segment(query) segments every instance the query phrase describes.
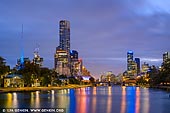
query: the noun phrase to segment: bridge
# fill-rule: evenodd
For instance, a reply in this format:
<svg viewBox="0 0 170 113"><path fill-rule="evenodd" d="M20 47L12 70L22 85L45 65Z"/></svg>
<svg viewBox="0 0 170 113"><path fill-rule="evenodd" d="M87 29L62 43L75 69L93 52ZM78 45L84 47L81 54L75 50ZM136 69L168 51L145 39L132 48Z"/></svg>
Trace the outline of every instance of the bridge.
<svg viewBox="0 0 170 113"><path fill-rule="evenodd" d="M93 85L96 86L100 85L101 84L105 85L110 86L114 85L114 83L109 81L96 81L98 82L94 82Z"/></svg>

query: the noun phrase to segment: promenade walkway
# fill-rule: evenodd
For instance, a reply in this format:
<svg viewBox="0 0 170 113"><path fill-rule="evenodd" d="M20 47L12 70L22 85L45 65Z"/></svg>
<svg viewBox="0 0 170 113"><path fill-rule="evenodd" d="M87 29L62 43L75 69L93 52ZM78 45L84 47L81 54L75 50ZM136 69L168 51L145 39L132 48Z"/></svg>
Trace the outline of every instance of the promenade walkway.
<svg viewBox="0 0 170 113"><path fill-rule="evenodd" d="M64 89L79 88L89 87L91 85L82 85L68 84L70 85L63 86L59 86L53 87L55 86L45 87L28 87L14 88L0 88L0 93L11 92L18 92L33 91L42 91L55 90Z"/></svg>

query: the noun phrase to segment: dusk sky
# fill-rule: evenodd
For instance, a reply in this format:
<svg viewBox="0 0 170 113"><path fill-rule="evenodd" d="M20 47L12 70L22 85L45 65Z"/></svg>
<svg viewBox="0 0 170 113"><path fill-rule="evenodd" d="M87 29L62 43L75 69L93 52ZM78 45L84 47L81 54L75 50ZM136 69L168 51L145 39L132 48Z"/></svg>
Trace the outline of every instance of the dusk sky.
<svg viewBox="0 0 170 113"><path fill-rule="evenodd" d="M152 65L160 66L162 62L162 54L167 51L170 52L170 0L0 0L0 56L6 59L7 64L11 66L11 68L15 66L17 58L20 58L21 50L21 39L22 23L24 27L23 40L24 56L32 59L34 50L38 43L40 55L44 58L44 67L54 68L54 55L56 47L59 45L59 20L66 20L70 21L71 27L71 49L79 51L79 57L83 59L83 63L87 69L91 72L93 76L97 77L104 72L111 71L116 75L125 71L127 66L126 59L128 50L132 50L134 53L134 58L137 57L141 59L141 63L146 62Z"/></svg>

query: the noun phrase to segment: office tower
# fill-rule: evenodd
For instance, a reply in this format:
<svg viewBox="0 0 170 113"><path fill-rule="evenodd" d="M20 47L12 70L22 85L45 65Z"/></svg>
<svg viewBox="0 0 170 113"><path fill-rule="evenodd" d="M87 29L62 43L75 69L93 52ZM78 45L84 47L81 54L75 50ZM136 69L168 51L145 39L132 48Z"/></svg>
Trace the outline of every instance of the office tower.
<svg viewBox="0 0 170 113"><path fill-rule="evenodd" d="M39 47L35 48L34 53L33 63L39 66L42 66L43 62L43 58L40 57L39 52L39 48L37 48Z"/></svg>
<svg viewBox="0 0 170 113"><path fill-rule="evenodd" d="M56 51L54 58L55 56L55 68L56 72L60 75L70 75L70 69L68 65L69 64L68 61L69 63L68 58L68 54L66 50L62 50L59 46L58 48L57 46Z"/></svg>
<svg viewBox="0 0 170 113"><path fill-rule="evenodd" d="M127 54L127 71L133 70L132 69L133 57L133 51L128 51Z"/></svg>
<svg viewBox="0 0 170 113"><path fill-rule="evenodd" d="M72 50L71 49L70 54L71 61L78 60L78 52L76 50Z"/></svg>
<svg viewBox="0 0 170 113"><path fill-rule="evenodd" d="M25 64L31 62L29 58L21 58L17 59L16 69L18 70L23 69Z"/></svg>
<svg viewBox="0 0 170 113"><path fill-rule="evenodd" d="M163 55L163 62L164 64L167 63L168 59L170 59L170 53L169 52L165 52Z"/></svg>
<svg viewBox="0 0 170 113"><path fill-rule="evenodd" d="M56 71L61 75L62 74L66 75L70 75L70 70L71 66L70 61L70 22L66 20L61 20L59 23L59 45L56 49L56 51L54 57L55 63L54 61L55 65L54 63L55 67L54 65Z"/></svg>
<svg viewBox="0 0 170 113"><path fill-rule="evenodd" d="M78 75L78 68L79 64L78 59L78 52L75 50L71 50L70 53L70 65L71 63L70 67L71 75Z"/></svg>
<svg viewBox="0 0 170 113"><path fill-rule="evenodd" d="M60 47L62 50L66 50L69 54L70 50L70 22L66 20L61 20L59 26L60 28L59 29L60 43Z"/></svg>
<svg viewBox="0 0 170 113"><path fill-rule="evenodd" d="M149 64L145 62L142 64L142 73L147 73L149 69Z"/></svg>
<svg viewBox="0 0 170 113"><path fill-rule="evenodd" d="M137 65L137 75L141 74L140 73L140 58L135 58L135 62Z"/></svg>
<svg viewBox="0 0 170 113"><path fill-rule="evenodd" d="M133 51L128 51L127 54L127 75L130 79L134 79L136 77L137 73L137 64L133 59Z"/></svg>

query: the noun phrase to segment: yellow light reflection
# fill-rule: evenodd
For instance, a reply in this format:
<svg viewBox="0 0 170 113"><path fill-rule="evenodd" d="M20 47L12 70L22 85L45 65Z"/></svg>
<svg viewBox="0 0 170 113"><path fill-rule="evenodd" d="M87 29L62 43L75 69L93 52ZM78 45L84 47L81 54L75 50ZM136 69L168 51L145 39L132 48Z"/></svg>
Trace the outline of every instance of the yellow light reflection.
<svg viewBox="0 0 170 113"><path fill-rule="evenodd" d="M108 88L108 94L107 107L107 113L111 113L112 103L112 87L110 85Z"/></svg>
<svg viewBox="0 0 170 113"><path fill-rule="evenodd" d="M125 113L126 109L126 87L124 86L122 86L122 94L121 107L121 112L119 113Z"/></svg>
<svg viewBox="0 0 170 113"><path fill-rule="evenodd" d="M54 92L55 94L54 90L51 90L51 104L53 108L54 106L55 101L55 97Z"/></svg>
<svg viewBox="0 0 170 113"><path fill-rule="evenodd" d="M60 98L57 98L58 100L57 100L57 103L61 104L61 106L60 107L69 108L70 105L70 98L67 97L67 96L65 96L67 94L67 89L63 89L63 90L61 90L61 95ZM62 103L62 104L61 103Z"/></svg>
<svg viewBox="0 0 170 113"><path fill-rule="evenodd" d="M31 107L34 107L34 92L31 92Z"/></svg>
<svg viewBox="0 0 170 113"><path fill-rule="evenodd" d="M40 91L36 91L36 96L35 103L35 107L38 108L40 107L40 94L39 96Z"/></svg>
<svg viewBox="0 0 170 113"><path fill-rule="evenodd" d="M7 108L11 108L12 106L12 94L11 93L7 93L7 101L6 106Z"/></svg>

